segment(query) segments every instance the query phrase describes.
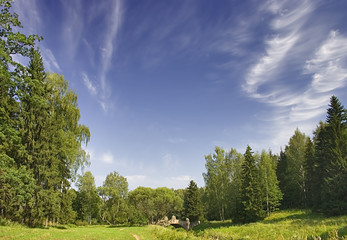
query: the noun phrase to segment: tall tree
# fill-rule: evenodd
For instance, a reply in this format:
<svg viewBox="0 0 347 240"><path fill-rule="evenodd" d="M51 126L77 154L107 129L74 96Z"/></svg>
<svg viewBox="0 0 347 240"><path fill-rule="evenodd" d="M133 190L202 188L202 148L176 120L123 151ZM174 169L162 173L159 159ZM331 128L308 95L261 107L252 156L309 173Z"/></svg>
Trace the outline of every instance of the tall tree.
<svg viewBox="0 0 347 240"><path fill-rule="evenodd" d="M314 181L316 180L315 165L315 150L314 145L310 138L308 136L307 139L305 149L305 166L304 166L306 174L305 176L306 188L305 190L306 194L306 203L305 207L313 208L313 197Z"/></svg>
<svg viewBox="0 0 347 240"><path fill-rule="evenodd" d="M94 177L90 171L88 171L78 177L77 185L78 189L78 196L80 203L80 208L78 212L79 214L78 218L82 220L88 221L89 224L92 224L92 220L98 218L99 209L100 205L100 199L97 193L97 189L96 189Z"/></svg>
<svg viewBox="0 0 347 240"><path fill-rule="evenodd" d="M184 202L185 216L192 222L197 221L202 219L203 215L203 211L200 193L197 184L192 180L191 180L188 187L186 188L184 198Z"/></svg>
<svg viewBox="0 0 347 240"><path fill-rule="evenodd" d="M239 216L241 210L243 206L241 197L242 187L242 166L244 159L244 155L243 155L232 148L227 154L226 157L227 158L229 163L230 163L230 168L228 168L229 176L229 178L224 180L226 181L230 181L230 191L228 196L229 202L230 215L232 219L236 216Z"/></svg>
<svg viewBox="0 0 347 240"><path fill-rule="evenodd" d="M230 163L226 157L225 150L217 146L213 155L209 155L205 156L206 164L205 162L206 171L203 175L206 187L205 191L207 196L208 204L208 210L207 214L209 219L218 219L224 221L228 212L227 208L229 199L228 197L230 192L230 180L229 175Z"/></svg>
<svg viewBox="0 0 347 240"><path fill-rule="evenodd" d="M306 195L305 191L306 187L305 176L305 167L306 163L305 152L305 148L307 139L305 134L296 129L294 135L290 139L288 144L285 149L286 168L284 174L284 181L281 186L285 185L283 189L281 189L284 195L283 198L283 204L285 207L294 208L296 207L303 208L305 207Z"/></svg>
<svg viewBox="0 0 347 240"><path fill-rule="evenodd" d="M321 208L326 214L333 215L347 214L347 136L347 118L346 111L336 96L331 96L330 103L327 113L326 140L327 143L324 150L327 153L322 157L327 157L321 161L326 162L326 170L324 176L323 174L324 180L322 186L322 197Z"/></svg>
<svg viewBox="0 0 347 240"><path fill-rule="evenodd" d="M262 201L261 190L259 180L259 174L254 156L251 148L248 145L246 151L244 155L244 161L242 165L242 190L241 197L243 205L242 211L240 216L236 216L236 221L247 222L253 222L265 218L265 212L262 206Z"/></svg>
<svg viewBox="0 0 347 240"><path fill-rule="evenodd" d="M267 153L264 149L260 155L259 166L259 176L264 209L266 209L267 216L269 216L271 212L278 209L281 200L283 195L279 187L279 183L276 174L276 170L277 164L274 156L270 153Z"/></svg>
<svg viewBox="0 0 347 240"><path fill-rule="evenodd" d="M127 210L126 199L128 195L128 184L127 179L115 171L106 176L106 178L102 187L99 187L99 194L103 200L103 204L101 210L101 219L111 224L124 223L128 220L127 214Z"/></svg>

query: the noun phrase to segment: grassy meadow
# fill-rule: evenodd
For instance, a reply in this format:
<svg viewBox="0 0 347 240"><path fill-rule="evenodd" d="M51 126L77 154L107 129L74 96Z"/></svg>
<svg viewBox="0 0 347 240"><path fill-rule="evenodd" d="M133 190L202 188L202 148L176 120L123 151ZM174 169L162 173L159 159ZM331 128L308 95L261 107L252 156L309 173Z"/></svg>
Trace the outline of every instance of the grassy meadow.
<svg viewBox="0 0 347 240"><path fill-rule="evenodd" d="M243 225L233 225L231 221L219 222L205 222L196 227L192 230L187 232L182 229L166 228L158 226L131 227L113 226L102 226L98 225L81 227L71 226L60 226L47 228L30 228L15 224L10 224L6 226L0 226L0 239L110 239L129 240L133 239L150 240L171 240L180 239L185 240L194 239L198 240L207 239L304 239L347 239L347 216L327 218L321 215L299 210L281 211L273 214L264 220L259 222Z"/></svg>

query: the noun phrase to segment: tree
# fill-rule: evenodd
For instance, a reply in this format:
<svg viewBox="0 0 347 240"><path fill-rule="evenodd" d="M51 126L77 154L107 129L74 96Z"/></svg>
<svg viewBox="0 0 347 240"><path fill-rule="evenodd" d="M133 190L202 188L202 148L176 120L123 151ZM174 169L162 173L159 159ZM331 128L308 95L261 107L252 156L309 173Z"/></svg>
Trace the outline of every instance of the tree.
<svg viewBox="0 0 347 240"><path fill-rule="evenodd" d="M259 182L259 175L257 167L253 153L251 148L248 145L246 151L244 155L244 161L242 165L242 189L241 196L243 207L241 211L241 215L235 218L237 222L239 221L244 223L248 222L252 222L263 219L265 216L265 212L262 207L262 203L261 190Z"/></svg>
<svg viewBox="0 0 347 240"><path fill-rule="evenodd" d="M192 222L198 221L202 219L203 215L203 210L202 206L200 193L196 183L192 180L191 179L189 186L186 188L184 196L184 206L185 216Z"/></svg>
<svg viewBox="0 0 347 240"><path fill-rule="evenodd" d="M206 171L203 175L206 187L205 189L208 203L208 210L207 214L209 219L219 219L223 222L226 218L227 208L229 199L230 187L230 181L229 174L230 166L229 161L226 157L225 151L221 148L216 146L214 154L205 156L206 164L205 162Z"/></svg>
<svg viewBox="0 0 347 240"><path fill-rule="evenodd" d="M305 188L306 194L306 207L312 208L313 206L313 197L314 181L316 181L315 163L315 151L314 144L308 136L306 143L305 150L305 166L304 166L306 174L305 177L306 177L305 181L306 189Z"/></svg>
<svg viewBox="0 0 347 240"><path fill-rule="evenodd" d="M109 174L108 174L106 178L102 187L99 187L99 194L103 200L103 204L101 208L101 216L102 220L107 222L110 224L124 223L128 220L127 213L127 208L126 199L128 195L128 183L125 177L121 176L115 171Z"/></svg>
<svg viewBox="0 0 347 240"><path fill-rule="evenodd" d="M183 208L183 199L179 196L177 195L173 189L171 189L164 187L159 187L154 190L154 196L153 201L155 208L155 213L154 221L157 222L160 220L162 220L165 216L169 217L175 215L178 213L182 212Z"/></svg>
<svg viewBox="0 0 347 240"><path fill-rule="evenodd" d="M242 187L242 165L244 160L244 156L240 153L239 153L234 149L232 148L229 153L228 152L226 156L230 165L230 168L228 168L229 175L229 179L224 180L226 181L230 181L230 191L228 196L230 213L232 219L237 219L237 217L241 214L240 212L243 206L241 197Z"/></svg>
<svg viewBox="0 0 347 240"><path fill-rule="evenodd" d="M80 203L80 208L78 208L78 218L86 221L90 224L92 224L92 219L97 219L99 211L100 199L97 193L97 189L96 189L94 177L90 171L88 171L78 177L77 185L78 189L78 196Z"/></svg>
<svg viewBox="0 0 347 240"><path fill-rule="evenodd" d="M277 210L279 206L283 196L281 191L279 188L279 183L276 174L276 170L277 164L274 156L270 153L268 153L264 150L263 150L260 157L259 164L259 176L262 196L264 208L265 209L268 217L272 211Z"/></svg>
<svg viewBox="0 0 347 240"><path fill-rule="evenodd" d="M285 149L285 155L286 167L282 184L280 185L285 188L281 189L284 195L283 198L283 206L290 208L304 208L306 200L306 184L305 180L306 178L305 167L306 163L305 152L305 148L307 139L304 133L302 133L296 128L294 135L290 139L288 144Z"/></svg>
<svg viewBox="0 0 347 240"><path fill-rule="evenodd" d="M154 222L154 219L156 215L156 211L154 201L154 191L152 188L144 187L138 187L129 193L129 204L134 207L134 211L133 218L136 218L136 222L139 223L145 223L149 224Z"/></svg>
<svg viewBox="0 0 347 240"><path fill-rule="evenodd" d="M336 96L331 96L330 103L328 110L327 110L326 143L324 147L325 155L321 156L321 163L326 163L319 166L325 165L325 171L323 177L322 190L321 192L322 196L321 207L322 211L329 215L338 215L347 213L347 153L347 118L346 111ZM321 172L324 169L320 169Z"/></svg>

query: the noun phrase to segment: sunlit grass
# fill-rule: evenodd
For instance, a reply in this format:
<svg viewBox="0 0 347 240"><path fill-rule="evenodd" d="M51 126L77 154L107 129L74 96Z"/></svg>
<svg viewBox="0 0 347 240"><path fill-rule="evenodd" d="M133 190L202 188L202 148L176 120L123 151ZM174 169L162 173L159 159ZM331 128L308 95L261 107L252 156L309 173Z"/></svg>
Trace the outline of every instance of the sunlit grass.
<svg viewBox="0 0 347 240"><path fill-rule="evenodd" d="M158 226L130 227L112 226L86 226L82 227L68 226L51 227L47 229L43 228L30 228L15 224L7 226L0 226L0 239L111 239L128 240L135 239L134 234L142 240L197 240L214 239L218 240L243 239L338 239L347 239L347 215L343 216L327 218L322 215L300 210L293 210L291 211L282 211L274 213L269 217L262 221L243 225L235 225L230 221L221 222L217 221L207 222L201 224L188 232L183 229L175 229L171 227L166 228Z"/></svg>
<svg viewBox="0 0 347 240"><path fill-rule="evenodd" d="M148 227L120 227L98 226L70 227L66 227L65 229L53 227L47 229L41 228L30 228L22 226L0 226L0 239L86 239L90 240L105 239L121 239L119 240L135 239L134 234L138 236L142 240L148 240L152 239L151 235L152 233Z"/></svg>
<svg viewBox="0 0 347 240"><path fill-rule="evenodd" d="M343 216L330 218L325 218L324 216L305 211L296 210L294 211L282 211L274 213L263 221L242 225L227 226L227 227L212 228L206 227L203 231L200 229L194 230L200 235L207 238L226 239L320 239L334 239L333 237L337 234L341 237L347 237L347 216Z"/></svg>

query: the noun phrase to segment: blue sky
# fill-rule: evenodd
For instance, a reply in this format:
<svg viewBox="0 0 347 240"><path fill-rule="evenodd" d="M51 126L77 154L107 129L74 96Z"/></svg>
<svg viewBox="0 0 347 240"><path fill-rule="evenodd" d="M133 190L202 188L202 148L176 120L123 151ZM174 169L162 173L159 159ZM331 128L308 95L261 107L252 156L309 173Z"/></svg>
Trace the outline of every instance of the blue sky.
<svg viewBox="0 0 347 240"><path fill-rule="evenodd" d="M276 152L285 146L297 127L307 134L311 134L319 120L324 120L330 96L335 94L345 106L347 102L347 0L271 0L267 1L245 0L214 1L200 0L184 1L138 0L116 1L78 0L17 0L14 5L15 11L19 14L26 33L38 33L45 39L39 44L46 70L63 74L77 94L81 116L81 122L91 129L91 140L86 149L90 154L91 167L85 169L91 171L95 177L97 185L101 185L108 173L114 170L127 177L131 190L138 186L186 188L191 178L203 187L204 156L213 152L216 145L228 149L232 147L243 153L248 143L256 151L269 148Z"/></svg>

